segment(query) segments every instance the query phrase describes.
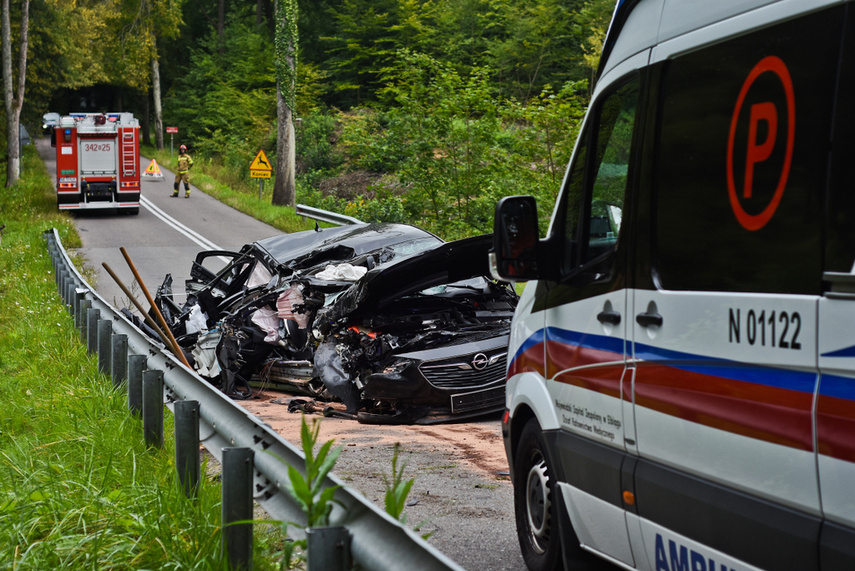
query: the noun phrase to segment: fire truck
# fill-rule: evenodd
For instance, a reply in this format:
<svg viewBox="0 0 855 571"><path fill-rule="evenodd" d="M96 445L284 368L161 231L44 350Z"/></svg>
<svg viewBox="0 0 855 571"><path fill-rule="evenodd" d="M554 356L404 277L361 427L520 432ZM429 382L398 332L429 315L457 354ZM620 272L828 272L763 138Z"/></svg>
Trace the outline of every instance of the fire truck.
<svg viewBox="0 0 855 571"><path fill-rule="evenodd" d="M135 214L139 212L140 189L139 122L129 113L88 113L62 116L52 135L52 142L56 148L57 202L59 210L73 211L107 209Z"/></svg>

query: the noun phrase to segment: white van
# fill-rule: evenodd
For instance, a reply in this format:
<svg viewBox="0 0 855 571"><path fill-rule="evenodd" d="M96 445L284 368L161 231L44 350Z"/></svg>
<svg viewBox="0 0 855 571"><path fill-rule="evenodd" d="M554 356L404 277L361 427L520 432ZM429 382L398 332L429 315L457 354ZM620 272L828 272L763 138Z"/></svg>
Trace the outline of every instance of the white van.
<svg viewBox="0 0 855 571"><path fill-rule="evenodd" d="M855 49L855 2L820 0L620 0L608 35L596 88L545 237L538 240L536 206L532 197L508 197L498 205L492 262L495 276L528 283L518 306L510 339L504 437L515 488L516 518L523 554L530 569L582 568L599 561L592 553L623 568L662 571L724 571L744 569L855 570Z"/></svg>

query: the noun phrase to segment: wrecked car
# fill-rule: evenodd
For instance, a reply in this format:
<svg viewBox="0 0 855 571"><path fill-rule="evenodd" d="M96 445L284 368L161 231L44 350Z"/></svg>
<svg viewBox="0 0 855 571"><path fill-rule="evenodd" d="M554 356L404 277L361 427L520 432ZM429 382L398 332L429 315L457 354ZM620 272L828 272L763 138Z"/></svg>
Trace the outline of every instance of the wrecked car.
<svg viewBox="0 0 855 571"><path fill-rule="evenodd" d="M505 373L509 326L518 298L512 286L487 278L490 235L447 242L419 228L398 224L356 224L276 236L246 245L238 252L206 251L199 254L192 265L183 305L174 300L171 275L166 277L155 300L187 358L200 375L234 398L249 397L253 386L280 388L320 400L338 400L346 404L347 414L369 423L430 423L499 411L504 407Z"/></svg>

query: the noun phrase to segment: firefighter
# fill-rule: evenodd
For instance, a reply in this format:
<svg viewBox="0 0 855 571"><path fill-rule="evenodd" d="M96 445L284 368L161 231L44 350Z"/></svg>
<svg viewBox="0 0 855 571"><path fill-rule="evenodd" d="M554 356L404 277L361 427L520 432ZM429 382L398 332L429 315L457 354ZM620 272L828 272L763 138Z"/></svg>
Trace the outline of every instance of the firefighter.
<svg viewBox="0 0 855 571"><path fill-rule="evenodd" d="M185 191L185 198L190 198L189 171L193 165L193 161L191 157L187 152L187 147L182 144L179 148L178 166L174 184L174 191L171 197L177 197L179 193L179 184L183 179Z"/></svg>

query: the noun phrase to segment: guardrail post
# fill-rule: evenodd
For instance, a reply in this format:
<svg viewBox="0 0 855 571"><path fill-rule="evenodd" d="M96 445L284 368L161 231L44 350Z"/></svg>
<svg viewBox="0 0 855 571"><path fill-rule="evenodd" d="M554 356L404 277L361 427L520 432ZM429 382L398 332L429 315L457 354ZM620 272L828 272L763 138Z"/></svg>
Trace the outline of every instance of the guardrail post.
<svg viewBox="0 0 855 571"><path fill-rule="evenodd" d="M106 319L98 320L97 331L98 370L102 374L106 375L110 373L111 345L112 325L112 320Z"/></svg>
<svg viewBox="0 0 855 571"><path fill-rule="evenodd" d="M350 551L350 535L346 527L340 526L329 527L307 528L307 550L308 556L306 571L349 571L352 567Z"/></svg>
<svg viewBox="0 0 855 571"><path fill-rule="evenodd" d="M98 322L100 319L100 309L90 307L87 311L87 350L90 355L97 350L97 342Z"/></svg>
<svg viewBox="0 0 855 571"><path fill-rule="evenodd" d="M83 341L87 341L87 313L91 306L91 300L83 298L79 303L78 317L75 323L81 335Z"/></svg>
<svg viewBox="0 0 855 571"><path fill-rule="evenodd" d="M76 285L71 274L68 274L66 279L64 293L63 297L66 308L70 315L73 315L74 311L74 290L76 289Z"/></svg>
<svg viewBox="0 0 855 571"><path fill-rule="evenodd" d="M175 461L179 485L182 486L186 497L191 498L196 497L199 487L201 478L200 435L199 421L200 417L199 402L192 400L183 400L174 402Z"/></svg>
<svg viewBox="0 0 855 571"><path fill-rule="evenodd" d="M128 336L125 334L112 334L111 377L115 388L119 388L127 380L128 364Z"/></svg>
<svg viewBox="0 0 855 571"><path fill-rule="evenodd" d="M79 330L81 321L81 306L82 302L85 298L86 289L75 287L73 300L72 305L72 313L74 317L74 322L75 328Z"/></svg>
<svg viewBox="0 0 855 571"><path fill-rule="evenodd" d="M143 375L147 365L147 356L134 354L129 356L128 367L128 407L130 412L135 416L139 416L142 410L142 398Z"/></svg>
<svg viewBox="0 0 855 571"><path fill-rule="evenodd" d="M159 370L148 370L143 373L142 398L143 431L146 445L159 448L163 446L164 423L163 378L163 372Z"/></svg>
<svg viewBox="0 0 855 571"><path fill-rule="evenodd" d="M223 527L222 558L227 558L231 569L251 570L252 566L252 545L253 531L251 523L234 523L252 520L253 516L252 496L253 450L249 448L222 448L222 523Z"/></svg>

